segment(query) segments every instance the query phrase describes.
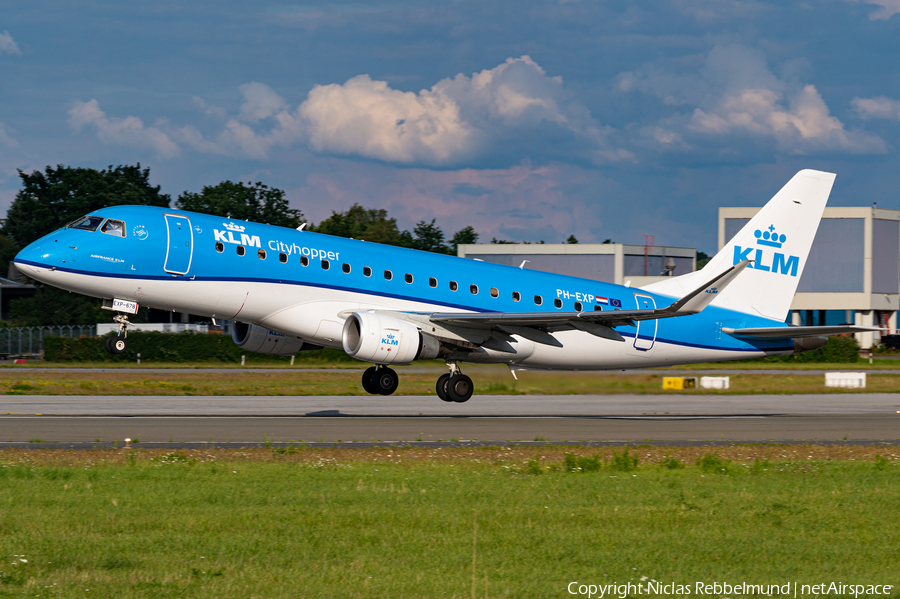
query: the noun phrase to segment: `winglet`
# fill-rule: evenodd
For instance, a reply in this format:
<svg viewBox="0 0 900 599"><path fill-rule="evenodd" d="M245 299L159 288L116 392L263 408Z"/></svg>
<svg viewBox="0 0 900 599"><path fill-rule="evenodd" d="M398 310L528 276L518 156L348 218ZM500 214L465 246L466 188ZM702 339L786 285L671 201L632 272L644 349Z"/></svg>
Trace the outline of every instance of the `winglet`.
<svg viewBox="0 0 900 599"><path fill-rule="evenodd" d="M661 311L668 312L679 314L692 314L700 312L715 299L720 292L754 261L745 260L730 267L709 281L703 286L688 294Z"/></svg>

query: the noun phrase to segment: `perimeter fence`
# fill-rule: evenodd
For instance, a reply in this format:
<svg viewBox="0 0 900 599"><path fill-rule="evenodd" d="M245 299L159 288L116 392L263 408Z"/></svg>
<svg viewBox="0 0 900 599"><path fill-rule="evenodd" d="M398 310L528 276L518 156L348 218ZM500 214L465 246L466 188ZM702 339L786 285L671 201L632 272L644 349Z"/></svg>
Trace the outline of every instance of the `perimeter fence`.
<svg viewBox="0 0 900 599"><path fill-rule="evenodd" d="M18 327L0 328L0 356L37 354L42 351L45 338L51 336L76 338L96 335L96 325L85 325L38 326L26 327Z"/></svg>

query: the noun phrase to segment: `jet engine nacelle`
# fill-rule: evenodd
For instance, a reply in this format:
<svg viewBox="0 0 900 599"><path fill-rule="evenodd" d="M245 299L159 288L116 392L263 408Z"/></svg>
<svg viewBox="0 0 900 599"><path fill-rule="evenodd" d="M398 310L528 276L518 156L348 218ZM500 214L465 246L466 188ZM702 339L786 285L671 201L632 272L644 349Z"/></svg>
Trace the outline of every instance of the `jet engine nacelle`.
<svg viewBox="0 0 900 599"><path fill-rule="evenodd" d="M278 355L293 355L302 350L304 345L303 341L295 337L287 336L258 325L234 322L232 326L232 339L242 349L258 353Z"/></svg>
<svg viewBox="0 0 900 599"><path fill-rule="evenodd" d="M367 312L351 314L345 322L342 333L343 350L349 355L359 360L381 364L407 364L417 359L433 359L439 355L440 344L435 338L422 334L416 326L409 322L403 321L387 316Z"/></svg>

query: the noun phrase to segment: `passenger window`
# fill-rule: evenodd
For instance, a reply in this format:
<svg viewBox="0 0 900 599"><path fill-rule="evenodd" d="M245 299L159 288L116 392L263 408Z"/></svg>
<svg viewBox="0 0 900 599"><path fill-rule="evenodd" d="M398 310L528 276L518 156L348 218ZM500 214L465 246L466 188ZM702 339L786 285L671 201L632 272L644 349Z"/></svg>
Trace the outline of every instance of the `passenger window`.
<svg viewBox="0 0 900 599"><path fill-rule="evenodd" d="M279 261L282 263L286 263L288 259L287 255L284 253L280 253L279 256Z"/></svg>
<svg viewBox="0 0 900 599"><path fill-rule="evenodd" d="M347 263L343 263L342 268L343 272L346 273L350 273L351 271L351 266Z"/></svg>
<svg viewBox="0 0 900 599"><path fill-rule="evenodd" d="M458 287L458 285L456 281L452 281L452 279L449 283L449 287L451 291L457 291Z"/></svg>
<svg viewBox="0 0 900 599"><path fill-rule="evenodd" d="M491 288L490 293L491 297L497 298L499 296L499 292L497 288Z"/></svg>
<svg viewBox="0 0 900 599"><path fill-rule="evenodd" d="M115 236L125 237L125 223L121 221L112 219L108 219L101 228L101 232Z"/></svg>
<svg viewBox="0 0 900 599"><path fill-rule="evenodd" d="M512 299L517 302L519 302L521 298L520 294L518 291L514 291L512 294Z"/></svg>
<svg viewBox="0 0 900 599"><path fill-rule="evenodd" d="M236 251L237 255L242 256L246 255L245 254L245 250L244 246L239 245L238 247L237 245Z"/></svg>
<svg viewBox="0 0 900 599"><path fill-rule="evenodd" d="M97 216L84 216L86 217L80 218L66 226L66 228L70 228L91 231L91 232L96 231L97 228L103 220L103 217Z"/></svg>
<svg viewBox="0 0 900 599"><path fill-rule="evenodd" d="M470 287L470 291L473 295L477 295L478 293L478 286L474 284L471 284Z"/></svg>
<svg viewBox="0 0 900 599"><path fill-rule="evenodd" d="M574 307L576 312L580 312L583 311L583 306L581 302L575 302Z"/></svg>
<svg viewBox="0 0 900 599"><path fill-rule="evenodd" d="M385 280L392 280L392 272L389 270L385 270L384 272L384 276Z"/></svg>
<svg viewBox="0 0 900 599"><path fill-rule="evenodd" d="M258 257L263 260L265 260L267 255L266 250L262 249L258 249Z"/></svg>
<svg viewBox="0 0 900 599"><path fill-rule="evenodd" d="M321 266L323 270L329 270L330 266L330 262L328 260L324 259L322 260L321 261Z"/></svg>
<svg viewBox="0 0 900 599"><path fill-rule="evenodd" d="M413 281L413 275L409 273L406 273L405 276L405 282L409 284L411 284Z"/></svg>
<svg viewBox="0 0 900 599"><path fill-rule="evenodd" d="M561 308L562 306L562 300L558 298L554 299L554 306L557 308Z"/></svg>
<svg viewBox="0 0 900 599"><path fill-rule="evenodd" d="M301 261L301 265L305 267L308 266L309 262L309 261L308 257L304 256L301 256L300 263Z"/></svg>
<svg viewBox="0 0 900 599"><path fill-rule="evenodd" d="M594 306L594 311L603 311L602 305L601 305L598 304Z"/></svg>
<svg viewBox="0 0 900 599"><path fill-rule="evenodd" d="M372 269L370 267L366 266L363 269L363 273L365 277L370 277L372 273Z"/></svg>
<svg viewBox="0 0 900 599"><path fill-rule="evenodd" d="M542 303L542 297L539 295L535 295L534 298L534 303L537 305L541 305Z"/></svg>
<svg viewBox="0 0 900 599"><path fill-rule="evenodd" d="M430 278L429 279L429 286L433 288L436 288L438 284L438 282L436 278L432 277Z"/></svg>
<svg viewBox="0 0 900 599"><path fill-rule="evenodd" d="M215 246L216 250L216 251L220 253L224 251L224 244L221 242L216 242Z"/></svg>

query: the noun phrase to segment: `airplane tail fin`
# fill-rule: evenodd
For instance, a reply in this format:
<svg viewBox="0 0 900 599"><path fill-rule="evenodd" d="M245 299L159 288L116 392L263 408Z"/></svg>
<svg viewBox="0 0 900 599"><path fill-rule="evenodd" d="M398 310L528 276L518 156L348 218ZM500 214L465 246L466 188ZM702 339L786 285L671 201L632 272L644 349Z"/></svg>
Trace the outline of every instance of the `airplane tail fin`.
<svg viewBox="0 0 900 599"><path fill-rule="evenodd" d="M679 297L696 284L695 279L703 279L745 260L753 260L752 265L714 299L712 305L784 321L788 313L835 178L834 174L805 169L796 174L710 261L702 270L649 285L644 288L649 291Z"/></svg>

